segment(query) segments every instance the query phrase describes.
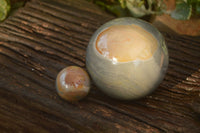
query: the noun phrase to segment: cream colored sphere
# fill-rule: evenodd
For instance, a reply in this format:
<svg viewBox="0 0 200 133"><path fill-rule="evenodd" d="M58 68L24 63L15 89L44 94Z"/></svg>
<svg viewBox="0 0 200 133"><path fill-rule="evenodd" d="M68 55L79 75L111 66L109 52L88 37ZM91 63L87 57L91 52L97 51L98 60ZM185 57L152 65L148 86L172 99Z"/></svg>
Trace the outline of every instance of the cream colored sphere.
<svg viewBox="0 0 200 133"><path fill-rule="evenodd" d="M100 27L93 35L90 41L87 49L86 62L86 66L95 84L104 92L111 97L126 100L137 99L145 96L155 90L160 83L163 79L167 69L168 65L168 53L166 45L163 37L157 29L150 24L144 21L138 19L130 18L119 18L108 22Z"/></svg>

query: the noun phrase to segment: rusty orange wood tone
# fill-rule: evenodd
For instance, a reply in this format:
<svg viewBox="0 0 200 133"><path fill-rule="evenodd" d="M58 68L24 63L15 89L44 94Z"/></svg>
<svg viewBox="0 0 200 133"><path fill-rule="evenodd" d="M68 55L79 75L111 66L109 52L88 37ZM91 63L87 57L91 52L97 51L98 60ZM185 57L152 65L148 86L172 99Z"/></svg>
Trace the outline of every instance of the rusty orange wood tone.
<svg viewBox="0 0 200 133"><path fill-rule="evenodd" d="M113 99L105 95L96 87L92 84L91 91L85 99L77 103L72 104L61 99L56 92L55 83L56 77L59 71L65 67L72 65L76 65L85 68L85 58L86 50L90 37L98 27L107 21L113 19L113 17L102 11L94 5L83 0L29 0L25 7L19 10L0 25L0 132L40 132L44 133L49 132L95 132L100 132L113 133L120 132L130 133L135 132L150 133L175 132L196 133L200 131L200 37L181 36L169 33L165 30L161 30L166 39L170 57L169 68L164 80L156 91L150 95L142 99L134 101L121 101Z"/></svg>

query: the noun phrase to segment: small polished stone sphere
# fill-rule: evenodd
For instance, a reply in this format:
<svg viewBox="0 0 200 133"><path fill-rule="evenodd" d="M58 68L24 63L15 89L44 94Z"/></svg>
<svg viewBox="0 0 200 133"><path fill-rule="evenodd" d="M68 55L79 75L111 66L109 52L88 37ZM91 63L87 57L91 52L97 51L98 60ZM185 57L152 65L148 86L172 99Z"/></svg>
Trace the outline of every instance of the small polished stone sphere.
<svg viewBox="0 0 200 133"><path fill-rule="evenodd" d="M108 95L114 98L125 100L129 100L136 99L143 97L147 95L157 88L162 81L166 72L168 65L168 51L163 37L159 31L153 26L147 22L133 18L127 17L125 18L120 18L112 20L106 23L99 28L93 35L90 41L87 49L86 60L86 66L88 71L96 86Z"/></svg>
<svg viewBox="0 0 200 133"><path fill-rule="evenodd" d="M89 76L85 70L79 67L75 66L69 66L60 71L58 75L57 76L56 81L56 85L57 91L59 96L64 99L71 102L77 101L83 98L89 93L90 87L90 80Z"/></svg>

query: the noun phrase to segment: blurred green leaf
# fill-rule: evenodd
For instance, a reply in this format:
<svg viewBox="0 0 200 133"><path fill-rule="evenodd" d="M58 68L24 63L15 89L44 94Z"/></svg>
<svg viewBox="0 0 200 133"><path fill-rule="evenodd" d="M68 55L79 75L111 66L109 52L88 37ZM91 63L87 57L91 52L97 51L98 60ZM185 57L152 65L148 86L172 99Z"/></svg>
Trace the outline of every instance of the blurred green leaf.
<svg viewBox="0 0 200 133"><path fill-rule="evenodd" d="M113 14L119 17L123 17L128 15L128 11L124 9L119 5L115 5L111 6L108 6L106 7L108 11L112 12Z"/></svg>
<svg viewBox="0 0 200 133"><path fill-rule="evenodd" d="M142 17L148 14L148 12L145 7L144 3L141 2L143 1L136 2L138 1L131 0L133 1L128 1L127 0L126 5L128 9L134 18L135 17Z"/></svg>
<svg viewBox="0 0 200 133"><path fill-rule="evenodd" d="M192 13L192 6L191 5L184 2L182 3L177 3L176 6L175 10L171 13L171 17L177 19L181 20L185 20L189 19Z"/></svg>
<svg viewBox="0 0 200 133"><path fill-rule="evenodd" d="M200 14L200 2L196 4L196 13L199 14Z"/></svg>
<svg viewBox="0 0 200 133"><path fill-rule="evenodd" d="M119 0L120 4L123 9L126 8L126 0Z"/></svg>
<svg viewBox="0 0 200 133"><path fill-rule="evenodd" d="M145 3L144 0L140 0L142 1L138 2L138 7L142 7Z"/></svg>
<svg viewBox="0 0 200 133"><path fill-rule="evenodd" d="M120 4L121 3L116 4L112 4L112 5L106 3L100 0L96 0L95 3L96 4L102 8L104 10L106 10L110 12L116 16L119 17L123 17L128 15L128 13L127 9L122 8Z"/></svg>
<svg viewBox="0 0 200 133"><path fill-rule="evenodd" d="M8 0L0 0L0 21L6 20L5 19L7 16L10 10L10 1Z"/></svg>

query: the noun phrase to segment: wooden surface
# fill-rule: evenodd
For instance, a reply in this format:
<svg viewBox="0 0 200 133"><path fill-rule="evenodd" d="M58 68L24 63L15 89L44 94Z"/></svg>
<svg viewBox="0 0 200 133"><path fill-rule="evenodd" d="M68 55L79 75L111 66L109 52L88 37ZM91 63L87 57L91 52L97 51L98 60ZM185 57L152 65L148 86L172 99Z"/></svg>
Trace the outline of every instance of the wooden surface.
<svg viewBox="0 0 200 133"><path fill-rule="evenodd" d="M139 132L143 133L172 132L199 133L200 129L200 37L180 36L161 30L166 39L169 50L170 60L169 68L166 76L164 80L156 91L150 95L142 99L134 101L120 101L112 99L105 95L93 85L90 94L83 100L74 104L69 103L63 100L57 95L55 87L55 79L58 72L63 68L70 65L76 65L85 68L85 53L88 42L94 31L103 23L113 18L93 5L83 0L58 0L30 0L26 6L18 11L4 22L0 24L0 132L37 132L83 132L90 133L105 132L110 133L114 132L125 133Z"/></svg>

